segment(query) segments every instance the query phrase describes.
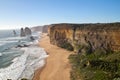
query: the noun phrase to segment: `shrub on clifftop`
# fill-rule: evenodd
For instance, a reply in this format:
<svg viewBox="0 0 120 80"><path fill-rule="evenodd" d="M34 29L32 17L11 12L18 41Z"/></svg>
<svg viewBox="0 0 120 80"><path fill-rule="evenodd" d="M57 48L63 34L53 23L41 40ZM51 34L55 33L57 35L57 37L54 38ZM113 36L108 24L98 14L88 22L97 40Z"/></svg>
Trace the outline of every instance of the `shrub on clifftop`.
<svg viewBox="0 0 120 80"><path fill-rule="evenodd" d="M73 54L69 56L70 62L72 65L71 76L71 80L115 80L120 79L120 59L119 57L120 53L113 53L100 56L93 53L92 54L84 55Z"/></svg>
<svg viewBox="0 0 120 80"><path fill-rule="evenodd" d="M62 48L64 48L70 51L73 51L73 48L71 44L67 42L65 42L59 46Z"/></svg>

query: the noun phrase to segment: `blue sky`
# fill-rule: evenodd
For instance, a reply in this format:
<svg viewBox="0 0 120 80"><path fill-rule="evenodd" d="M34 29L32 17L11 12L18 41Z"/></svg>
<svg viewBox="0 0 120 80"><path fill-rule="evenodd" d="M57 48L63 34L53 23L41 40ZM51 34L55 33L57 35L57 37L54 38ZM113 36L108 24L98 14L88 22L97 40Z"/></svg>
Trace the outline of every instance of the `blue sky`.
<svg viewBox="0 0 120 80"><path fill-rule="evenodd" d="M104 23L111 22L120 22L120 0L0 0L0 29L5 29L18 28L27 26L29 27L33 26L49 24L56 23L96 23L100 22Z"/></svg>

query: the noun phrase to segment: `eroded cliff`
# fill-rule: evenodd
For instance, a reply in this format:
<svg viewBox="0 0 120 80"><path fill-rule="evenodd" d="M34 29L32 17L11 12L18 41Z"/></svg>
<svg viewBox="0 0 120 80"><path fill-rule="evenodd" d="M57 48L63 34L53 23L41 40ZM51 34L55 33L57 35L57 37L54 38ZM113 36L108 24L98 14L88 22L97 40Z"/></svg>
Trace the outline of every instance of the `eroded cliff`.
<svg viewBox="0 0 120 80"><path fill-rule="evenodd" d="M107 53L113 51L120 51L120 23L109 23L105 24L54 24L49 26L49 30L48 30L50 38L50 41L51 43L60 47L66 48L70 50L73 50L78 53L91 53L99 51L99 53Z"/></svg>

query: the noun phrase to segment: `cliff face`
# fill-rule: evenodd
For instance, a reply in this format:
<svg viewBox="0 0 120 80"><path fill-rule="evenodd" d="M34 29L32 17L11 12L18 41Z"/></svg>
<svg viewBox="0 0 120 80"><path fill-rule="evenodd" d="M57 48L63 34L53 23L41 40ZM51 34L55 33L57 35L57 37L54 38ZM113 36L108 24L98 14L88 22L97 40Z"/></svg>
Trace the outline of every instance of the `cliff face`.
<svg viewBox="0 0 120 80"><path fill-rule="evenodd" d="M48 33L48 25L44 25L46 26L43 26L42 31L42 33Z"/></svg>
<svg viewBox="0 0 120 80"><path fill-rule="evenodd" d="M35 26L31 28L32 32L34 32L38 31L42 32L42 30L43 26Z"/></svg>
<svg viewBox="0 0 120 80"><path fill-rule="evenodd" d="M48 25L43 25L45 26L35 26L30 29L34 32L39 31L43 33L48 33Z"/></svg>
<svg viewBox="0 0 120 80"><path fill-rule="evenodd" d="M72 47L75 52L80 53L90 53L99 51L99 52L103 53L107 53L111 51L120 51L120 23L111 23L107 24L56 24L50 25L49 30L50 42L55 45L65 48L69 47L70 46Z"/></svg>

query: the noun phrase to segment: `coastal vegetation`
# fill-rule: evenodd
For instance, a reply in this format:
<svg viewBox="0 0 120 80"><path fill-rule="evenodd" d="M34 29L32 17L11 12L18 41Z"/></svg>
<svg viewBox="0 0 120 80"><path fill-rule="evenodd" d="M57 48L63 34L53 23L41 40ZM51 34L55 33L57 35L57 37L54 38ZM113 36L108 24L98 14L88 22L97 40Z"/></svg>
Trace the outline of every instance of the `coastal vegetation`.
<svg viewBox="0 0 120 80"><path fill-rule="evenodd" d="M73 54L69 56L70 62L72 66L72 69L70 73L71 75L71 80L120 80L120 41L120 35L117 34L120 34L120 23L105 23L87 24L67 24L63 23L65 24L54 24L50 26L48 32L49 30L50 42L51 44L56 45L63 48L73 51L77 54Z"/></svg>
<svg viewBox="0 0 120 80"><path fill-rule="evenodd" d="M115 53L110 53L106 55L107 54L103 55L97 55L94 53L83 55L77 54L73 54L69 56L69 59L72 66L72 69L70 75L71 73L71 80L82 80L80 79L85 80L119 80L120 78L120 52L113 52Z"/></svg>
<svg viewBox="0 0 120 80"><path fill-rule="evenodd" d="M66 49L70 51L73 51L73 48L71 44L67 42L65 42L59 47Z"/></svg>

